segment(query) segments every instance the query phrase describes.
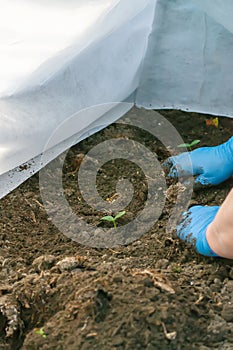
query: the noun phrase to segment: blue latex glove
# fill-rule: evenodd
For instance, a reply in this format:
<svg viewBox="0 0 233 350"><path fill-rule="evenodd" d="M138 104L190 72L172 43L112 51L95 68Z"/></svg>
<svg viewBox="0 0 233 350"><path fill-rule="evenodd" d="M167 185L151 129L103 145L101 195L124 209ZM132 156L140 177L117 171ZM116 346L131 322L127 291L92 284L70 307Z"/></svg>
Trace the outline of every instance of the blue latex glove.
<svg viewBox="0 0 233 350"><path fill-rule="evenodd" d="M190 160L187 156L188 153L186 152L176 156L168 158L168 160L164 162L164 166L170 169L168 176L175 178L179 176L188 176L192 175L197 176L195 180L195 184L204 186L213 185L217 185L221 183L229 178L233 175L233 136L227 142L218 146L210 147L203 147L190 152L189 151Z"/></svg>
<svg viewBox="0 0 233 350"><path fill-rule="evenodd" d="M183 221L178 225L177 229L177 233L178 237L187 242L191 243L196 248L197 252L203 255L213 257L219 256L213 252L210 247L207 241L206 236L206 230L208 226L214 219L219 209L219 206L212 206L208 207L202 206L194 206L188 210L188 212L183 213Z"/></svg>

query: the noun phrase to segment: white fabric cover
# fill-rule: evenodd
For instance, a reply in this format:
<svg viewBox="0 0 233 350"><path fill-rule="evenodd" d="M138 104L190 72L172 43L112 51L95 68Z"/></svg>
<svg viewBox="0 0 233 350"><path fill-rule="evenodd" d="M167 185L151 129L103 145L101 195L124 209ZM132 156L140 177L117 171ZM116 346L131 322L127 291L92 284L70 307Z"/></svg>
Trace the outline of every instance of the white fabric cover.
<svg viewBox="0 0 233 350"><path fill-rule="evenodd" d="M229 0L160 0L157 5L152 33L149 40L147 53L136 100L137 104L149 108L171 108L233 117L233 2Z"/></svg>
<svg viewBox="0 0 233 350"><path fill-rule="evenodd" d="M41 168L40 157L48 140L56 128L72 116L78 115L79 122L70 130L61 134L45 157L47 162L69 147L73 141L77 142L121 117L131 105L123 107L111 103L124 101L128 99L137 105L147 108L176 108L233 117L233 21L233 3L229 0L58 0L0 0L0 193L0 199ZM87 113L78 114L82 110L97 105L101 106ZM26 162L31 167L19 167Z"/></svg>

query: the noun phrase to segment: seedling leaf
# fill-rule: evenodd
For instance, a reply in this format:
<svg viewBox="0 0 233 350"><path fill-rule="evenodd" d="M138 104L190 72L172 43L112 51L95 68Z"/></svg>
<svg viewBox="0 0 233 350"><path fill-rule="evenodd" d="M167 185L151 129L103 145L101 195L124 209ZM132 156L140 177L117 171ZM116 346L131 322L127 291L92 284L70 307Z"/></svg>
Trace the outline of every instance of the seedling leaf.
<svg viewBox="0 0 233 350"><path fill-rule="evenodd" d="M115 217L115 220L123 216L123 214L124 216L126 212L124 211L119 212Z"/></svg>
<svg viewBox="0 0 233 350"><path fill-rule="evenodd" d="M112 222L114 226L115 230L117 228L116 221L118 219L123 216L126 212L124 211L122 211L118 213L115 217L111 216L105 216L100 219L100 220L104 221L103 220L110 222Z"/></svg>
<svg viewBox="0 0 233 350"><path fill-rule="evenodd" d="M177 147L182 148L180 147L184 148L183 147L190 149L188 150L191 151L193 146L197 145L200 141L201 140L195 140L190 143L179 144Z"/></svg>
<svg viewBox="0 0 233 350"><path fill-rule="evenodd" d="M42 338L46 338L47 337L44 331L43 327L41 328L40 329L35 331L35 333L41 335Z"/></svg>
<svg viewBox="0 0 233 350"><path fill-rule="evenodd" d="M179 144L177 147L181 148L186 147L186 148L190 147L190 144L189 143L185 143L183 144Z"/></svg>
<svg viewBox="0 0 233 350"><path fill-rule="evenodd" d="M195 140L191 142L190 147L197 145L199 142L200 144L200 140Z"/></svg>
<svg viewBox="0 0 233 350"><path fill-rule="evenodd" d="M105 216L100 219L101 220L112 222L114 221L114 218L111 216Z"/></svg>

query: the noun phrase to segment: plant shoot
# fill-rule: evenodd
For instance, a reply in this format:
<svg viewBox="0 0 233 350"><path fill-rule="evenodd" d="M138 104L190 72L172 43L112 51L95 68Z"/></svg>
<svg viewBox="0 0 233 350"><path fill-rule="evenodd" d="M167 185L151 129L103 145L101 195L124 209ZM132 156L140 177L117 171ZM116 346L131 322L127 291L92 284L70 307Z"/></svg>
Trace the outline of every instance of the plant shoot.
<svg viewBox="0 0 233 350"><path fill-rule="evenodd" d="M184 147L188 149L190 151L191 151L193 147L199 143L200 143L200 140L195 140L190 143L179 144L177 147L181 148L185 148Z"/></svg>
<svg viewBox="0 0 233 350"><path fill-rule="evenodd" d="M100 220L105 221L107 221L113 223L113 225L115 229L117 228L117 224L116 223L117 219L118 219L125 215L126 212L124 211L122 211L118 213L115 217L113 216L105 216L100 219Z"/></svg>

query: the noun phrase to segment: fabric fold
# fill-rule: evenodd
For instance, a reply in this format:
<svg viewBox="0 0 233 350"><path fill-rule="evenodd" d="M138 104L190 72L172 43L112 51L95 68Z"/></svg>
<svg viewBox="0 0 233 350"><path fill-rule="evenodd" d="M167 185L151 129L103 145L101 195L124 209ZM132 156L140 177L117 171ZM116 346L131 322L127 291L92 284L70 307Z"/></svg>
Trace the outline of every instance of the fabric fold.
<svg viewBox="0 0 233 350"><path fill-rule="evenodd" d="M132 0L100 0L52 1L48 4L43 0L32 2L28 0L0 0L1 11L0 18L0 198L15 188L43 166L39 160L42 152L47 152L46 163L71 146L71 142L77 142L115 121L125 113L130 105L124 105L125 101L149 109L165 109L172 108L224 116L233 117L233 59L233 28L232 23L233 5L230 0L221 1L199 0L136 0L132 6ZM76 116L78 123L73 123L71 128L61 132L50 146L50 151L45 147L56 129ZM97 114L79 112L95 108ZM21 164L28 164L23 171Z"/></svg>

